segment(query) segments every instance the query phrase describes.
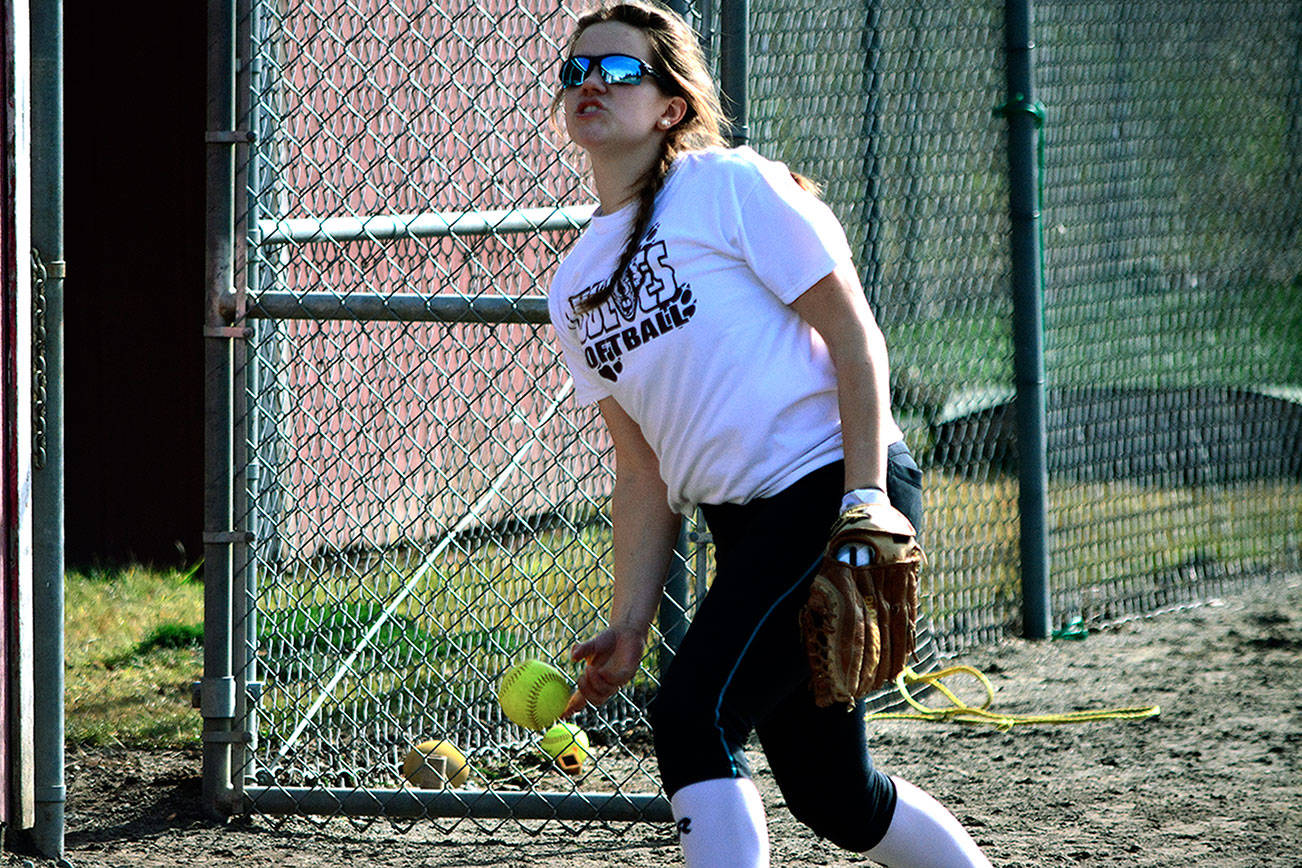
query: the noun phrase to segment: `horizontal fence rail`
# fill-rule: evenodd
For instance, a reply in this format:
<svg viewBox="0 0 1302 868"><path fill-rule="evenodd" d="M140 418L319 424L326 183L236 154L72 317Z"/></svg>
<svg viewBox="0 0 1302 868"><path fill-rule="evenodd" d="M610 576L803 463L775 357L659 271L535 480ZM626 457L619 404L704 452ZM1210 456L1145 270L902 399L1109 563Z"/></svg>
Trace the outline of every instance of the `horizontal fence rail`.
<svg viewBox="0 0 1302 868"><path fill-rule="evenodd" d="M321 321L332 320L384 322L432 322L498 324L544 324L550 322L546 297L479 297L394 295L385 296L355 292L344 295L328 292L293 293L289 292L268 292L260 295L249 305L246 316L251 319L297 319ZM230 309L234 312L233 300Z"/></svg>
<svg viewBox="0 0 1302 868"><path fill-rule="evenodd" d="M569 792L514 793L497 791L469 793L399 790L297 789L249 787L245 793L247 810L268 814L313 814L365 817L382 816L405 819L472 816L482 819L549 820L581 822L602 821L673 822L668 799L658 795L649 796Z"/></svg>
<svg viewBox="0 0 1302 868"><path fill-rule="evenodd" d="M465 236L581 229L588 224L596 205L565 207L394 215L375 215L364 217L288 218L276 220L258 220L259 243L264 246L321 242L380 241L407 238L431 238L461 235Z"/></svg>

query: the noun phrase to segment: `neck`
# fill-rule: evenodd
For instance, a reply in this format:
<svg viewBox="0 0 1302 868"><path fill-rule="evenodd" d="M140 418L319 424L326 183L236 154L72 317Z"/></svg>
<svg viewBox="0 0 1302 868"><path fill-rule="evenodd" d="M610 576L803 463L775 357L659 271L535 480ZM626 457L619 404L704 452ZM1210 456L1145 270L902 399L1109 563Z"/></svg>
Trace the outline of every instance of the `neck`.
<svg viewBox="0 0 1302 868"><path fill-rule="evenodd" d="M641 180L660 158L660 139L652 139L646 146L616 153L588 153L602 214L612 214L639 196Z"/></svg>

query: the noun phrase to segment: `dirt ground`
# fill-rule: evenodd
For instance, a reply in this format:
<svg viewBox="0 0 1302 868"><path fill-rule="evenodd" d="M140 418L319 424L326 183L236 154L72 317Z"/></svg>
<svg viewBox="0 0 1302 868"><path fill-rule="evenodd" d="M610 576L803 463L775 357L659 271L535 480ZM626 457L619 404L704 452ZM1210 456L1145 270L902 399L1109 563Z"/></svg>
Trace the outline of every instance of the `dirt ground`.
<svg viewBox="0 0 1302 868"><path fill-rule="evenodd" d="M957 661L984 670L996 687L995 711L1039 715L1087 708L1160 704L1163 713L1155 720L1016 727L1006 732L983 726L890 721L871 724L878 765L935 793L970 828L996 866L1159 866L1214 865L1220 868L1269 868L1302 865L1302 577L1294 576L1243 589L1220 601L1127 623L1080 641L1010 642L969 652ZM448 832L420 822L403 831L381 821L360 829L344 820L241 818L222 826L204 820L199 811L198 753L72 749L68 758L67 862L74 866L267 866L532 866L645 868L679 863L676 841L669 826L648 824L526 829L516 822L458 823ZM871 865L818 839L789 818L762 762L756 763L769 814L775 866ZM53 862L8 852L5 866L53 866Z"/></svg>

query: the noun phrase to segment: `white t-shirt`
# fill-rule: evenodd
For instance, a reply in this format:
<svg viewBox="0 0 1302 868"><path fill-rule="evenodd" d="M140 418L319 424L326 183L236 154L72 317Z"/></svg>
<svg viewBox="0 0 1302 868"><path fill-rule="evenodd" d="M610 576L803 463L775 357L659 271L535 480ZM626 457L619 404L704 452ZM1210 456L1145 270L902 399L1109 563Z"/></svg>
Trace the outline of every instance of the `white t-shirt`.
<svg viewBox="0 0 1302 868"><path fill-rule="evenodd" d="M612 397L635 422L658 457L671 508L684 513L696 504L740 503L775 494L811 471L843 457L835 373L825 343L788 304L852 257L842 228L828 206L796 184L786 167L743 148L690 151L676 160L657 199L650 226L615 295L595 311L579 314L575 305L607 284L626 242L636 202L610 215L597 215L556 273L549 295L550 314L581 404Z"/></svg>

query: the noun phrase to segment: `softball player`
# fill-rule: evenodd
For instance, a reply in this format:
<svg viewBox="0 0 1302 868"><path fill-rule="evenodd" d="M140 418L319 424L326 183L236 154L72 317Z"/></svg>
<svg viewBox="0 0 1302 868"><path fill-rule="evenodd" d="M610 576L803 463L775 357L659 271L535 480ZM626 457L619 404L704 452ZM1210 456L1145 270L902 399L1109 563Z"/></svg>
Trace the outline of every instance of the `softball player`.
<svg viewBox="0 0 1302 868"><path fill-rule="evenodd" d="M858 280L842 227L804 179L749 150L723 147L719 103L694 35L680 17L658 6L629 2L599 8L581 18L562 59L554 110L563 115L567 135L587 153L601 208L556 275L549 296L551 315L580 402L597 403L615 445L613 596L606 630L573 648L574 659L588 660L578 685L585 701L601 705L635 675L659 604L682 513L700 505L715 540L717 574L649 710L658 760L688 866L767 866L768 840L761 800L751 780L743 745L756 732L792 814L823 836L892 868L952 868L990 865L956 819L925 792L872 766L862 713L814 706L797 617L838 511L857 502L889 501L921 528L921 476L889 411L887 350Z"/></svg>

